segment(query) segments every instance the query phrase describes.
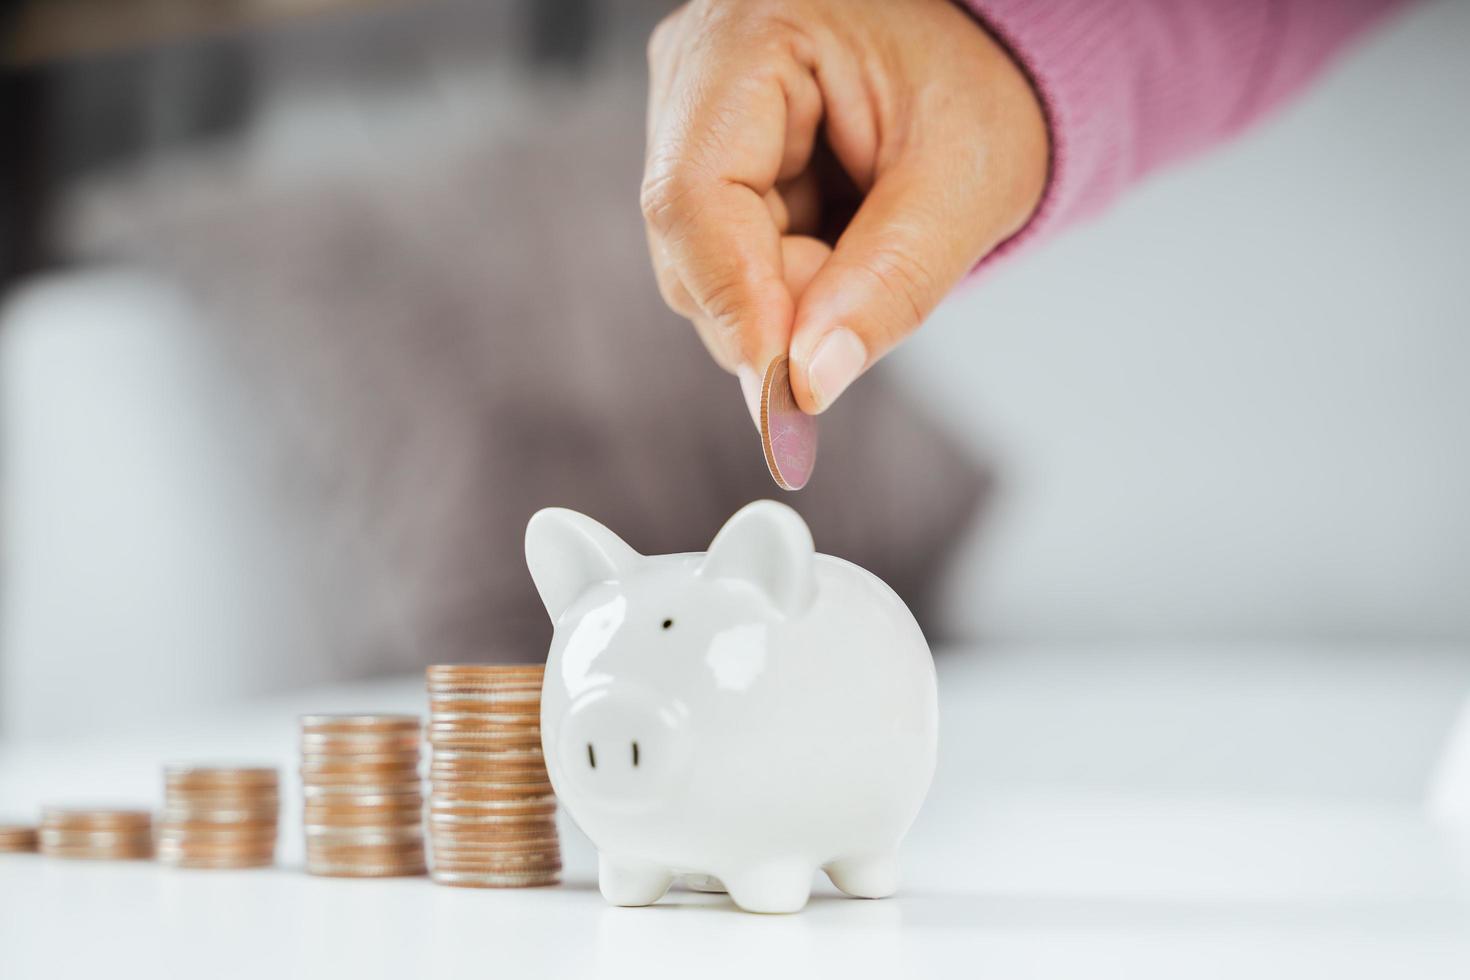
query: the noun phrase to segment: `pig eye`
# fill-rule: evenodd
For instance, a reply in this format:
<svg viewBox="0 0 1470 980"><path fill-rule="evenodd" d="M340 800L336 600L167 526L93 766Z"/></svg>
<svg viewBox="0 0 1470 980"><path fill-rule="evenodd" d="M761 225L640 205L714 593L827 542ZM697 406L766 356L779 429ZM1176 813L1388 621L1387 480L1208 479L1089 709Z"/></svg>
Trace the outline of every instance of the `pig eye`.
<svg viewBox="0 0 1470 980"><path fill-rule="evenodd" d="M673 624L673 619L665 619L662 623L662 629L667 630L671 628Z"/></svg>

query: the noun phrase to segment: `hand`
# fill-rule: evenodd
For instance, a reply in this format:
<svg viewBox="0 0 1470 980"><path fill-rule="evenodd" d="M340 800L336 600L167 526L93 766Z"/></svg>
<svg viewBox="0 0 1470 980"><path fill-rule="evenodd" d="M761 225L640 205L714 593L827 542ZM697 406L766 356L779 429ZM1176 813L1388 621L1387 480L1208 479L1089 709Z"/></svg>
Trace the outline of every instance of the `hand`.
<svg viewBox="0 0 1470 980"><path fill-rule="evenodd" d="M652 258L663 299L692 320L717 364L736 373L753 405L765 365L789 350L792 387L802 410L824 412L849 384L917 327L975 263L1025 224L1040 200L1048 174L1048 138L1043 113L1028 80L1006 51L951 0L785 0L781 2L693 0L661 22L650 40L649 136L642 200Z"/></svg>

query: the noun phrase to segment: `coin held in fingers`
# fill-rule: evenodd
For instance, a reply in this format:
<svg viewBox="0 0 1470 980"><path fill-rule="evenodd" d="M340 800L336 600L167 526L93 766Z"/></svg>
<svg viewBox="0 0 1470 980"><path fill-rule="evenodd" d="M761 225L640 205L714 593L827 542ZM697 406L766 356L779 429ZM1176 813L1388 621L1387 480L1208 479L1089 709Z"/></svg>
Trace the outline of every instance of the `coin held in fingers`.
<svg viewBox="0 0 1470 980"><path fill-rule="evenodd" d="M816 418L805 413L797 406L790 382L788 357L783 355L773 360L767 368L763 379L760 415L761 436L767 465L777 485L786 490L798 490L805 486L813 472L817 446Z"/></svg>

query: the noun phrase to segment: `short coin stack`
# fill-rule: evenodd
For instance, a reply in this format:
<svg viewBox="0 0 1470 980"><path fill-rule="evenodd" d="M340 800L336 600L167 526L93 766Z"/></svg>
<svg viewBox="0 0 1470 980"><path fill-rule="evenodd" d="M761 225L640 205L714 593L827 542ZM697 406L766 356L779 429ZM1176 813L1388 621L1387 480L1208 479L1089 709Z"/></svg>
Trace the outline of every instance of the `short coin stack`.
<svg viewBox="0 0 1470 980"><path fill-rule="evenodd" d="M159 824L157 851L159 860L177 867L230 869L266 866L274 863L279 811L279 776L275 767L228 767L170 766L165 768L165 805Z"/></svg>
<svg viewBox="0 0 1470 980"><path fill-rule="evenodd" d="M556 884L562 866L555 822L555 801L541 750L539 710L544 667L537 665L447 665L427 668L430 705L429 738L432 747L429 823L435 881L451 885L489 887L523 887Z"/></svg>
<svg viewBox="0 0 1470 980"><path fill-rule="evenodd" d="M43 811L39 837L40 851L47 856L84 859L147 859L153 856L152 815L148 810L46 807Z"/></svg>
<svg viewBox="0 0 1470 980"><path fill-rule="evenodd" d="M0 852L33 852L37 850L38 842L38 834L36 826L15 824L0 824Z"/></svg>
<svg viewBox="0 0 1470 980"><path fill-rule="evenodd" d="M302 772L307 872L331 876L376 877L424 874L425 868L422 813L423 801L419 769L421 724L417 715L366 714L358 715L308 715L301 718Z"/></svg>

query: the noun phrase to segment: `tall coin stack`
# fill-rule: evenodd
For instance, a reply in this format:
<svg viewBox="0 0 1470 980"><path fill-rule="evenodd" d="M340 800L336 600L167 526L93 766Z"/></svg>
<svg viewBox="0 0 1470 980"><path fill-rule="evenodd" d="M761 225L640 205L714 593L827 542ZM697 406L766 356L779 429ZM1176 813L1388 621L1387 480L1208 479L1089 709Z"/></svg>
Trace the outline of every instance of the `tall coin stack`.
<svg viewBox="0 0 1470 980"><path fill-rule="evenodd" d="M432 875L435 881L452 885L486 887L523 887L556 884L562 866L555 820L555 799L545 767L540 738L540 697L544 668L539 665L448 665L428 667L427 680L430 704L429 739L431 744L429 829L432 847Z"/></svg>
<svg viewBox="0 0 1470 980"><path fill-rule="evenodd" d="M228 767L170 766L165 768L165 803L158 830L157 853L159 860L177 867L229 869L267 866L273 864L278 830L279 778L275 767Z"/></svg>
<svg viewBox="0 0 1470 980"><path fill-rule="evenodd" d="M42 813L42 821L38 836L41 853L52 857L90 859L145 859L153 857L152 814L147 810L45 807Z"/></svg>
<svg viewBox="0 0 1470 980"><path fill-rule="evenodd" d="M424 874L425 862L422 821L423 800L419 773L421 720L413 715L365 714L361 715L308 715L301 718L302 771L307 872L321 876L378 877Z"/></svg>

